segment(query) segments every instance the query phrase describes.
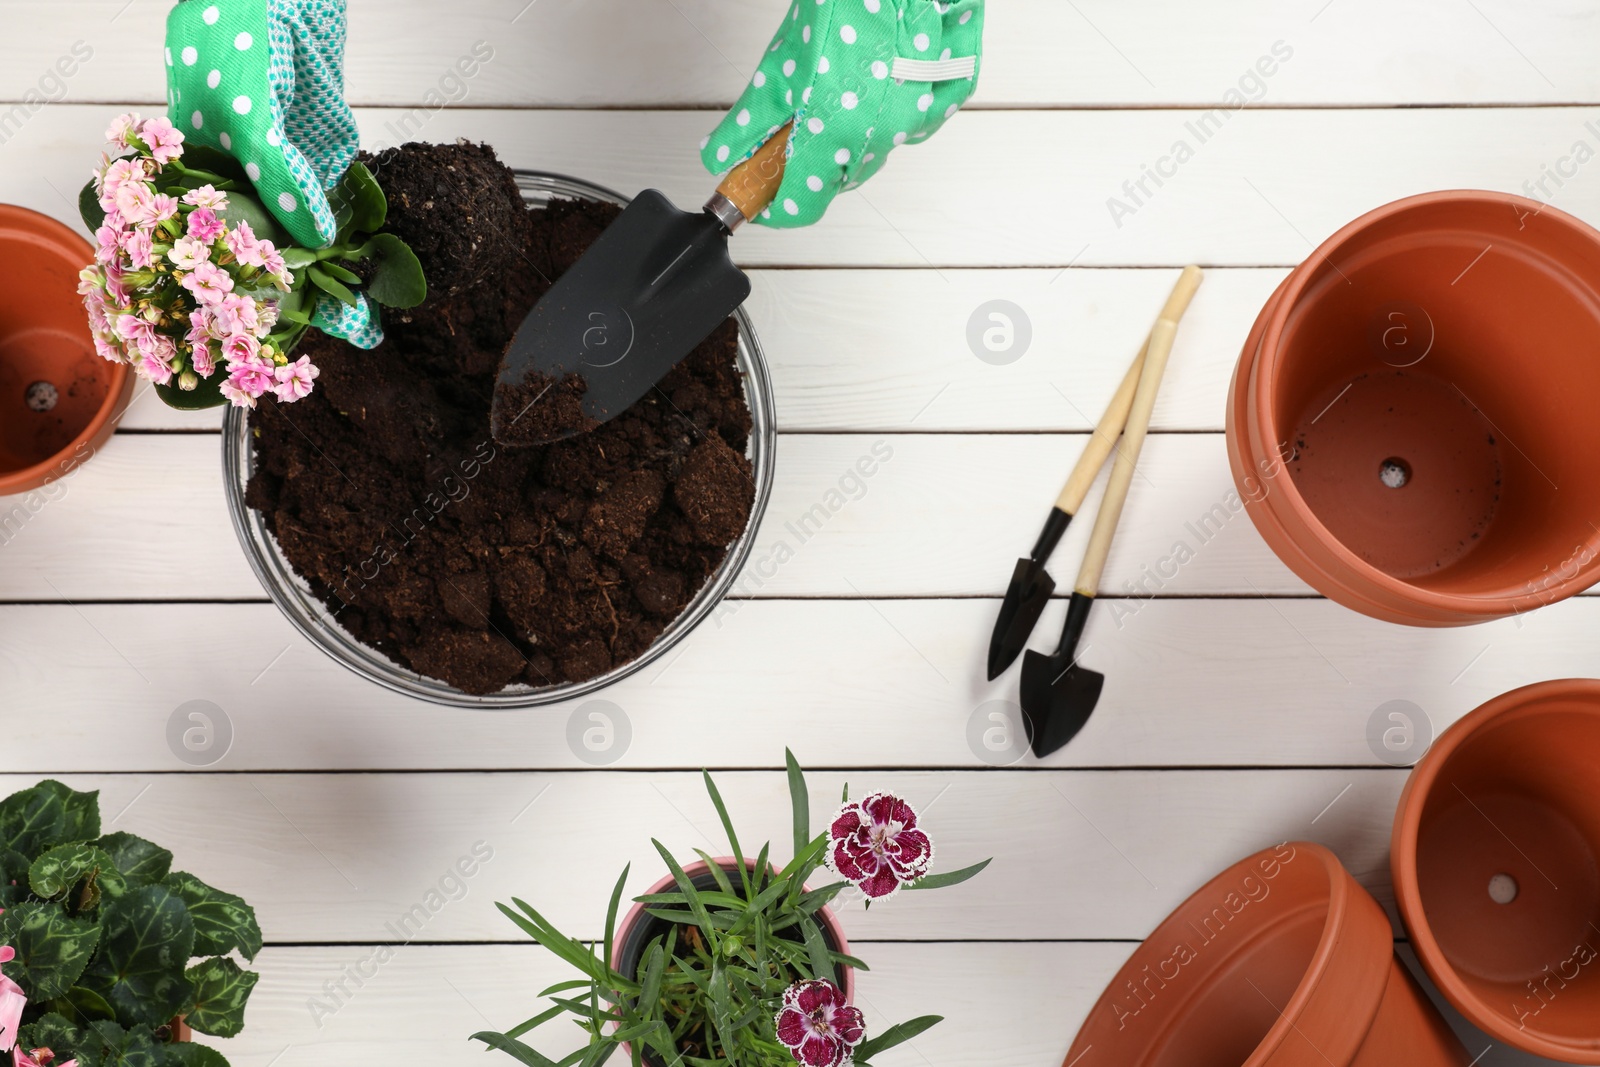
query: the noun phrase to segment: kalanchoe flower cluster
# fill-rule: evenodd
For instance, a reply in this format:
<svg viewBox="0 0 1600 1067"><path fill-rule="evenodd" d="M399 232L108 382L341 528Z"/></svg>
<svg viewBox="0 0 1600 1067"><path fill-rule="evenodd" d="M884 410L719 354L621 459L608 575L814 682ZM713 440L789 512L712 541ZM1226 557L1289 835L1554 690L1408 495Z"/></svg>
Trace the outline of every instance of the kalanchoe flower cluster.
<svg viewBox="0 0 1600 1067"><path fill-rule="evenodd" d="M917 813L907 801L893 794L880 792L846 804L836 814L830 826L827 862L829 869L854 884L870 901L890 897L903 886L916 881L928 873L933 851L931 839L917 825Z"/></svg>
<svg viewBox="0 0 1600 1067"><path fill-rule="evenodd" d="M867 1036L862 1011L848 1003L842 989L824 978L794 982L784 993L781 1007L775 1017L776 1037L803 1067L843 1067L851 1061L852 1051Z"/></svg>
<svg viewBox="0 0 1600 1067"><path fill-rule="evenodd" d="M278 294L289 292L295 280L272 241L257 237L248 222L227 223L228 195L210 183L182 189L169 182L160 183L172 192L158 191L156 180L170 166L182 171L183 136L164 116L144 120L127 113L114 120L105 135L112 145L135 153L118 159L103 158L95 173L94 190L107 217L96 232L96 261L80 273L80 284L97 352L109 361L131 364L142 377L189 392L220 371L225 377L219 391L236 406L251 407L268 392L287 403L308 395L319 372L306 356L293 361L268 339L278 320Z"/></svg>

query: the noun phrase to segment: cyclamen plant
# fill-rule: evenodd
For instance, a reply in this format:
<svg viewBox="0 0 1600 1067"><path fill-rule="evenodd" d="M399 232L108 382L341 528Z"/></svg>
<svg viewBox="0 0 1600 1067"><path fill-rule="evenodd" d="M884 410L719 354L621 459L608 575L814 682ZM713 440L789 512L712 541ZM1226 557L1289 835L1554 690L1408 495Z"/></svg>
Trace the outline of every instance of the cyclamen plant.
<svg viewBox="0 0 1600 1067"><path fill-rule="evenodd" d="M226 1038L241 1032L246 1003L258 977L230 958L235 950L248 961L260 950L263 939L253 911L240 897L217 890L190 874L171 870L172 853L129 833L102 834L97 792L78 792L49 779L0 801L0 1051L12 1053L12 1067L226 1067L226 1058L208 1046L175 1041L175 1020L181 1017L194 1030Z"/></svg>
<svg viewBox="0 0 1600 1067"><path fill-rule="evenodd" d="M427 290L416 256L395 235L375 233L387 214L383 193L363 164L354 162L331 197L341 225L337 241L327 249L280 248L272 237L287 238L255 197L249 177L228 155L203 147L184 149L184 137L165 116L141 120L135 113L117 117L105 132L109 144L132 155L103 156L79 203L97 246L95 262L81 272L79 285L97 352L106 360L129 364L175 407L202 407L225 401L248 408L267 395L289 404L309 394L320 371L307 356L292 358L291 351L313 322L315 289L346 305L356 305L361 284L378 302L395 307L415 306ZM373 261L369 279L341 264Z"/></svg>
<svg viewBox="0 0 1600 1067"><path fill-rule="evenodd" d="M852 885L870 903L889 899L902 889L921 890L958 884L981 872L988 860L944 874L929 874L934 846L908 801L889 793L874 793L854 803L847 797L823 834L810 835L808 785L793 755L786 752L796 856L780 873L769 865L770 843L746 861L720 793L708 773L703 780L727 835L733 862L725 868L700 851L716 888L701 889L660 841L652 841L676 883L675 890L633 898L668 929L645 945L632 974L622 974L613 955L613 936L628 869L623 870L610 897L601 951L563 935L520 898L497 907L520 928L583 975L542 991L552 1006L508 1031L475 1033L474 1039L510 1054L527 1067L597 1067L624 1046L634 1067L646 1062L674 1067L869 1067L871 1058L941 1022L939 1015L915 1018L870 1037L865 1019L839 986L841 966L867 971L866 964L829 946L817 913ZM557 1062L520 1039L541 1025L568 1016L588 1035L588 1042ZM804 882L824 865L841 879L811 890Z"/></svg>

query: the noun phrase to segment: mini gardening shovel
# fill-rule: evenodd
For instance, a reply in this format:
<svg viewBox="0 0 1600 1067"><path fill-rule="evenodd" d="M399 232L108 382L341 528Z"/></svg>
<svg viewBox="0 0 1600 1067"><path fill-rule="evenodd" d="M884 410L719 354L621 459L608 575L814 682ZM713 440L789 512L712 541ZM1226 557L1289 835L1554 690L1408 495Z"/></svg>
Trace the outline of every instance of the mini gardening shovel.
<svg viewBox="0 0 1600 1067"><path fill-rule="evenodd" d="M728 173L699 213L679 210L658 190L643 191L528 313L501 360L491 415L493 437L510 447L547 443L586 431L618 415L638 401L742 303L750 292L750 280L730 259L726 238L770 204L782 182L790 125L783 126L748 159Z"/></svg>
<svg viewBox="0 0 1600 1067"><path fill-rule="evenodd" d="M1059 750L1081 730L1098 702L1105 676L1077 664L1077 651L1135 469L1178 324L1202 279L1199 267L1186 266L1150 332L1126 420L1121 446L1116 452L1108 484L1068 606L1065 625L1057 650L1051 655L1028 650L1022 666L1021 705L1029 727L1032 749L1039 758ZM1051 525L1066 526L1053 515L1044 533L1049 534Z"/></svg>

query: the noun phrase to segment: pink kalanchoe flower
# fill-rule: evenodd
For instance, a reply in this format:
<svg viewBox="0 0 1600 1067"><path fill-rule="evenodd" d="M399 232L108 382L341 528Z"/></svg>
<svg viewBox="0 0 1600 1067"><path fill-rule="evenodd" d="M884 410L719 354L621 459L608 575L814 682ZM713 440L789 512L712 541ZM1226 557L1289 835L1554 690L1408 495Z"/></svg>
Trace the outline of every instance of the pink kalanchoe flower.
<svg viewBox="0 0 1600 1067"><path fill-rule="evenodd" d="M917 814L908 802L890 793L875 793L841 807L831 824L827 863L830 869L855 885L871 900L890 897L902 886L926 875L932 857L932 842L917 826Z"/></svg>
<svg viewBox="0 0 1600 1067"><path fill-rule="evenodd" d="M148 229L140 228L128 234L124 248L134 268L145 269L151 267L154 261L153 239Z"/></svg>
<svg viewBox="0 0 1600 1067"><path fill-rule="evenodd" d="M99 263L109 263L115 260L122 250L124 242L130 231L119 229L105 223L94 232L97 244L96 258Z"/></svg>
<svg viewBox="0 0 1600 1067"><path fill-rule="evenodd" d="M128 305L130 298L123 276L125 271L118 262L114 261L105 264L106 282L106 290L111 302L120 307Z"/></svg>
<svg viewBox="0 0 1600 1067"><path fill-rule="evenodd" d="M202 207L194 210L187 216L187 234L209 246L223 232L224 224L215 214L212 209Z"/></svg>
<svg viewBox="0 0 1600 1067"><path fill-rule="evenodd" d="M156 350L143 352L139 367L141 375L159 385L168 385L173 377L172 369Z"/></svg>
<svg viewBox="0 0 1600 1067"><path fill-rule="evenodd" d="M277 381L275 392L280 402L291 403L303 398L312 391L314 379L321 373L318 368L310 363L308 356L303 356L296 360L275 369Z"/></svg>
<svg viewBox="0 0 1600 1067"><path fill-rule="evenodd" d="M177 239L167 254L167 258L179 269L185 271L193 271L202 263L209 259L210 251L209 245L194 238L185 236Z"/></svg>
<svg viewBox="0 0 1600 1067"><path fill-rule="evenodd" d="M129 136L136 132L140 124L140 119L137 113L125 113L114 118L105 133L105 140L110 143L122 148L129 148Z"/></svg>
<svg viewBox="0 0 1600 1067"><path fill-rule="evenodd" d="M775 1018L777 1037L798 1063L808 1067L842 1067L851 1061L852 1051L865 1037L864 1019L860 1010L846 1003L844 994L833 982L822 979L795 982L785 991L780 1009Z"/></svg>
<svg viewBox="0 0 1600 1067"><path fill-rule="evenodd" d="M217 309L217 318L220 324L226 322L225 334L244 333L258 335L259 317L257 302L252 296L231 292L221 303Z"/></svg>
<svg viewBox="0 0 1600 1067"><path fill-rule="evenodd" d="M15 981L0 973L0 1052L10 1051L16 1042L22 1015L27 1003L27 997ZM15 950L10 946L0 946L0 964L8 963L15 958Z"/></svg>
<svg viewBox="0 0 1600 1067"><path fill-rule="evenodd" d="M209 208L214 211L224 211L229 203L225 193L217 190L210 184L206 184L190 191L183 196L183 202L192 206Z"/></svg>
<svg viewBox="0 0 1600 1067"><path fill-rule="evenodd" d="M241 221L223 237L225 245L240 263L249 266L260 266L262 261L258 242L248 221Z"/></svg>
<svg viewBox="0 0 1600 1067"><path fill-rule="evenodd" d="M256 357L260 348L260 342L250 333L233 333L222 340L222 356L230 364L246 362Z"/></svg>
<svg viewBox="0 0 1600 1067"><path fill-rule="evenodd" d="M156 162L163 165L181 156L184 135L174 127L166 116L158 116L142 122L138 130L139 136L149 148Z"/></svg>
<svg viewBox="0 0 1600 1067"><path fill-rule="evenodd" d="M170 195L157 193L153 198L150 222L162 222L172 218L179 212L179 201Z"/></svg>
<svg viewBox="0 0 1600 1067"><path fill-rule="evenodd" d="M145 319L135 314L122 313L118 315L115 323L117 335L130 345L136 347L142 352L150 349L154 345L155 327Z"/></svg>
<svg viewBox="0 0 1600 1067"><path fill-rule="evenodd" d="M128 180L121 183L114 194L115 207L129 224L135 225L149 221L154 211L154 193L152 187L145 182Z"/></svg>
<svg viewBox="0 0 1600 1067"><path fill-rule="evenodd" d="M293 275L288 269L282 254L275 250L268 240L260 243L263 249L262 262L262 267L273 280L276 288L286 292L293 286Z"/></svg>
<svg viewBox="0 0 1600 1067"><path fill-rule="evenodd" d="M180 284L191 292L197 301L203 304L214 305L220 304L228 293L233 289L233 279L226 271L210 262L202 262L194 270L182 278Z"/></svg>
<svg viewBox="0 0 1600 1067"><path fill-rule="evenodd" d="M104 210L111 211L116 207L115 197L120 187L130 182L141 182L148 176L142 159L136 157L111 161L99 178L100 205Z"/></svg>
<svg viewBox="0 0 1600 1067"><path fill-rule="evenodd" d="M116 344L114 338L98 333L93 336L93 341L96 352L108 362L121 363L125 361L123 352Z"/></svg>
<svg viewBox="0 0 1600 1067"><path fill-rule="evenodd" d="M191 364L196 374L203 378L208 378L214 373L216 366L216 357L208 338L195 339L191 330L190 341L192 346L191 357Z"/></svg>
<svg viewBox="0 0 1600 1067"><path fill-rule="evenodd" d="M276 388L275 368L272 363L258 355L243 361L230 364L228 368L228 382L254 399Z"/></svg>

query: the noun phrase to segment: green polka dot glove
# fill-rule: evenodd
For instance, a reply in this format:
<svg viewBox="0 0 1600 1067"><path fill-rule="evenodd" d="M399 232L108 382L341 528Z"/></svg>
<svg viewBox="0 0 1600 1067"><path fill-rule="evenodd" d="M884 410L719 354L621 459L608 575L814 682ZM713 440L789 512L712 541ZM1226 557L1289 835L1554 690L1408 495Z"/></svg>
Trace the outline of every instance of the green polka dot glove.
<svg viewBox="0 0 1600 1067"><path fill-rule="evenodd" d="M709 171L721 174L751 156L774 132L793 120L783 181L774 201L755 221L773 227L802 227L820 219L836 194L860 185L879 170L894 147L928 138L968 99L976 85L981 55L984 0L795 0L740 100L702 145L702 160Z"/></svg>
<svg viewBox="0 0 1600 1067"><path fill-rule="evenodd" d="M181 0L168 16L166 46L170 116L189 141L227 151L243 164L262 201L299 245L315 249L332 243L338 228L327 195L357 154L358 136L355 120L343 97L342 64L346 25L344 0Z"/></svg>

